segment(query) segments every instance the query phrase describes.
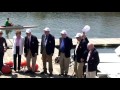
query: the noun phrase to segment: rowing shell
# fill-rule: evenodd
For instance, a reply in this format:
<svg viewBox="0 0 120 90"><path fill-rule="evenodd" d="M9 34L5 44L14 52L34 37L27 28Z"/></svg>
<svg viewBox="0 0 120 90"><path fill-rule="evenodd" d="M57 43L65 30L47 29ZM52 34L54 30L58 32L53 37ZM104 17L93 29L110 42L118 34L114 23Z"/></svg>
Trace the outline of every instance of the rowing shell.
<svg viewBox="0 0 120 90"><path fill-rule="evenodd" d="M30 28L34 28L38 27L34 25L30 26L23 26L19 25L15 25L13 26L8 26L6 27L0 26L0 30L6 30L19 29L24 29Z"/></svg>

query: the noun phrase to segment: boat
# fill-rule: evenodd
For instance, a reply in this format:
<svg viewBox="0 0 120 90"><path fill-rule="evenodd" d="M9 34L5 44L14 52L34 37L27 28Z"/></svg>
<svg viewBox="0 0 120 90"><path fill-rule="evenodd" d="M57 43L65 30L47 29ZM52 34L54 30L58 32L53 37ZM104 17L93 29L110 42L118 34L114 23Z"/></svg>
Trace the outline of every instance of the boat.
<svg viewBox="0 0 120 90"><path fill-rule="evenodd" d="M38 27L35 25L26 26L18 25L13 25L15 26L10 26L4 27L6 26L0 26L0 30L11 30L16 29L14 30L21 29L34 28Z"/></svg>

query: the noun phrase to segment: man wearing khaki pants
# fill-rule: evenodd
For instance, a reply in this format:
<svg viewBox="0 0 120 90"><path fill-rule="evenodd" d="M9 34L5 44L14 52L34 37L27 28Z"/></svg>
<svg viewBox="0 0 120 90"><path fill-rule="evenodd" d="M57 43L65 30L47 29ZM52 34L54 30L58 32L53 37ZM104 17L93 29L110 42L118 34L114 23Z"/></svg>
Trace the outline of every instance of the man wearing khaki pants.
<svg viewBox="0 0 120 90"><path fill-rule="evenodd" d="M83 72L84 60L82 58L85 50L85 46L83 42L82 41L82 34L81 33L77 33L75 37L76 37L77 41L77 43L76 47L74 51L74 62L75 60L74 71L75 73L77 78L83 78Z"/></svg>
<svg viewBox="0 0 120 90"><path fill-rule="evenodd" d="M62 36L60 39L60 45L59 49L60 63L60 76L63 75L61 76L65 75L63 76L67 77L69 68L70 60L70 50L71 50L73 46L72 39L67 36L67 34L66 30L62 30L61 32L61 36Z"/></svg>
<svg viewBox="0 0 120 90"><path fill-rule="evenodd" d="M49 76L52 76L53 75L53 71L52 58L54 52L55 44L55 40L54 36L50 34L50 30L47 26L44 30L44 35L43 33L42 37L41 41L42 39L41 44L41 49L40 53L42 54L43 66L43 72L40 74L47 74L47 69L46 64L48 61L49 65Z"/></svg>
<svg viewBox="0 0 120 90"><path fill-rule="evenodd" d="M26 31L26 35L27 35L25 38L24 46L24 50L25 56L27 60L27 66L28 70L25 72L28 73L35 74L35 66L38 53L38 42L39 44L37 37L31 34L31 29L27 29ZM30 62L32 58L32 69L31 71Z"/></svg>

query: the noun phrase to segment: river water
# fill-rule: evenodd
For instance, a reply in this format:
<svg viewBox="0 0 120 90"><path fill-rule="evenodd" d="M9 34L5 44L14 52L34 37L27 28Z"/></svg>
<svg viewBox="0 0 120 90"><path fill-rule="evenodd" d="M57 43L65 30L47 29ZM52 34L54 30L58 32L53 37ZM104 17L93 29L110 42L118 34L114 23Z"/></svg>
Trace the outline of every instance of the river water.
<svg viewBox="0 0 120 90"><path fill-rule="evenodd" d="M3 26L7 18L9 17L11 22L16 25L38 25L38 27L33 29L32 28L32 33L38 37L39 38L41 38L42 33L43 35L43 30L45 27L49 27L51 29L51 33L56 37L54 38L59 38L60 36L60 31L64 29L65 30L68 32L68 36L72 37L70 38L74 38L74 37L77 32L81 32L82 28L86 25L90 25L91 29L87 34L87 37L90 38L119 38L120 36L120 12L0 12L0 25ZM13 31L9 33L9 38L11 38L13 37L15 32L14 33L14 29ZM103 48L99 50L105 52L106 52L105 48ZM108 52L111 51L109 52L113 51L114 48L110 48ZM25 31L24 32L23 30L22 35L25 36ZM4 36L6 36L5 34L4 32Z"/></svg>

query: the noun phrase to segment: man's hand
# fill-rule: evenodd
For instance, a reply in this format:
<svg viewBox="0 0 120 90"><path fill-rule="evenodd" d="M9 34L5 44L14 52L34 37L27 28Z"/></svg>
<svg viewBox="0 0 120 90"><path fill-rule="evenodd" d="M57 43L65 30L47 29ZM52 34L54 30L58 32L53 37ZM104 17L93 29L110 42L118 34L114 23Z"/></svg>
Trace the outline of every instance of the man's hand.
<svg viewBox="0 0 120 90"><path fill-rule="evenodd" d="M85 59L81 59L81 62L85 61L83 60Z"/></svg>
<svg viewBox="0 0 120 90"><path fill-rule="evenodd" d="M4 52L8 51L6 50L8 49L4 48Z"/></svg>
<svg viewBox="0 0 120 90"><path fill-rule="evenodd" d="M36 52L35 55L38 55Z"/></svg>

